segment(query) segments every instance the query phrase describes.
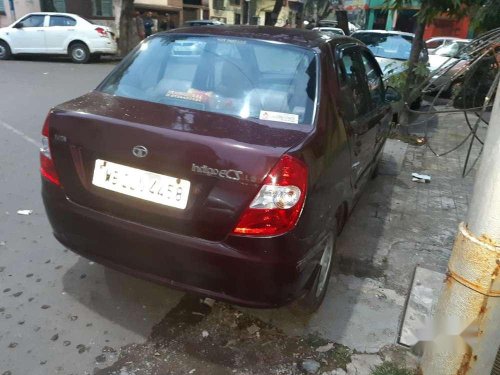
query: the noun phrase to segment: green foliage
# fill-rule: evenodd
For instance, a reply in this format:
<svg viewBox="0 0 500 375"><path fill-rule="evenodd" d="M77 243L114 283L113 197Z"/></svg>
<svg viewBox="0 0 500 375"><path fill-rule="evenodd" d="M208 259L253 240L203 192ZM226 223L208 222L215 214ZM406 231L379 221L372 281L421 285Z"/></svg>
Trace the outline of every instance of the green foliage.
<svg viewBox="0 0 500 375"><path fill-rule="evenodd" d="M398 365L392 362L385 362L380 365L375 367L372 371L371 375L417 375L416 371L408 369L404 367Z"/></svg>
<svg viewBox="0 0 500 375"><path fill-rule="evenodd" d="M491 0L421 0L421 8L418 14L419 20L427 25L433 22L434 18L441 13L446 13L449 17L459 19L470 13L478 7ZM411 0L386 0L386 4L391 8L400 9L412 3ZM497 1L499 0L492 0Z"/></svg>
<svg viewBox="0 0 500 375"><path fill-rule="evenodd" d="M477 33L484 32L496 28L500 27L500 0L486 0L486 1L481 2L485 4L478 5L473 9L472 14L473 15L471 25L472 29Z"/></svg>
<svg viewBox="0 0 500 375"><path fill-rule="evenodd" d="M395 88L400 92L404 92L406 82L408 78L409 62L404 62L404 67L400 68L398 64L392 63L388 65L389 68L386 74L388 78L387 80L387 84ZM421 62L417 62L414 68L414 72L417 79L417 83L422 81L429 76L430 72L426 64Z"/></svg>

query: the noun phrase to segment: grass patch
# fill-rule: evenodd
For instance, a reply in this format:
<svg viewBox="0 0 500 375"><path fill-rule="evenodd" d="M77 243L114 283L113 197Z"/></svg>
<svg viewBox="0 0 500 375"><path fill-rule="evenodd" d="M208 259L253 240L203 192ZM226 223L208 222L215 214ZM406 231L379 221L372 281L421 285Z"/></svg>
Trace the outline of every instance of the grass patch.
<svg viewBox="0 0 500 375"><path fill-rule="evenodd" d="M414 370L411 370L404 367L402 367L392 362L385 362L378 366L377 366L372 370L371 375L415 375L418 373Z"/></svg>

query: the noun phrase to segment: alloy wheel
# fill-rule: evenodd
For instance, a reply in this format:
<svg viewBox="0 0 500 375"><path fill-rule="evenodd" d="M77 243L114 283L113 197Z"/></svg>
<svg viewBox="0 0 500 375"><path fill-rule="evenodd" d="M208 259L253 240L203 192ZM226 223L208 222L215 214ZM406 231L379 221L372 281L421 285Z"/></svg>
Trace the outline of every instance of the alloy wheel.
<svg viewBox="0 0 500 375"><path fill-rule="evenodd" d="M86 52L82 49L84 48L74 48L72 51L72 57L75 59L73 60L82 61L84 60L86 56Z"/></svg>

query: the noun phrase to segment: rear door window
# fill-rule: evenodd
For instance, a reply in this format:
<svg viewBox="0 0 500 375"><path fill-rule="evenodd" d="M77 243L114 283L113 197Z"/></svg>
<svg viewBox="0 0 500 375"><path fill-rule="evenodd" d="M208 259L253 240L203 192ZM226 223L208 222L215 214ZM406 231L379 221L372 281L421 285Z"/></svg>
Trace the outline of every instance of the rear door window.
<svg viewBox="0 0 500 375"><path fill-rule="evenodd" d="M365 74L362 60L359 52L359 48L355 47L340 50L339 79L341 90L341 99L342 105L348 119L352 121L368 113L371 108L371 99L366 89Z"/></svg>
<svg viewBox="0 0 500 375"><path fill-rule="evenodd" d="M373 57L366 51L361 51L361 56L365 72L366 82L367 83L371 99L373 106L376 107L382 105L384 98L384 89L382 79L375 61Z"/></svg>
<svg viewBox="0 0 500 375"><path fill-rule="evenodd" d="M109 94L170 105L236 116L243 118L254 118L294 124L312 124L317 84L317 58L313 51L289 45L278 45L266 42L237 38L165 35L154 37L142 44L140 48L103 82L99 89Z"/></svg>
<svg viewBox="0 0 500 375"><path fill-rule="evenodd" d="M72 18L65 16L50 16L50 19L49 26L53 27L54 26L67 26L65 27L71 26L75 26L76 24L76 20Z"/></svg>

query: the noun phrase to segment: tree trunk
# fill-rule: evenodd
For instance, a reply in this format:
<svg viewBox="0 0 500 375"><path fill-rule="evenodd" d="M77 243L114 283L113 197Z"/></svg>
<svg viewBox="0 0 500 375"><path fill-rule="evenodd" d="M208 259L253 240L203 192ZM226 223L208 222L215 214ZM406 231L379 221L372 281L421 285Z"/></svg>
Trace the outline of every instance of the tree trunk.
<svg viewBox="0 0 500 375"><path fill-rule="evenodd" d="M412 92L416 85L416 78L415 69L418 64L424 41L423 42L423 37L425 29L425 22L420 22L420 20L417 24L411 50L410 57L408 63L408 75L405 86L403 96L408 105L409 105L419 96Z"/></svg>
<svg viewBox="0 0 500 375"><path fill-rule="evenodd" d="M119 33L120 37L118 42L119 46L120 54L123 57L135 47L135 43L131 39L131 30L136 32L135 28L133 15L134 9L134 0L122 0L121 14L120 18Z"/></svg>
<svg viewBox="0 0 500 375"><path fill-rule="evenodd" d="M271 26L275 26L275 23L276 25L280 13L283 6L283 0L276 0L272 11L270 19L266 24L266 25Z"/></svg>

